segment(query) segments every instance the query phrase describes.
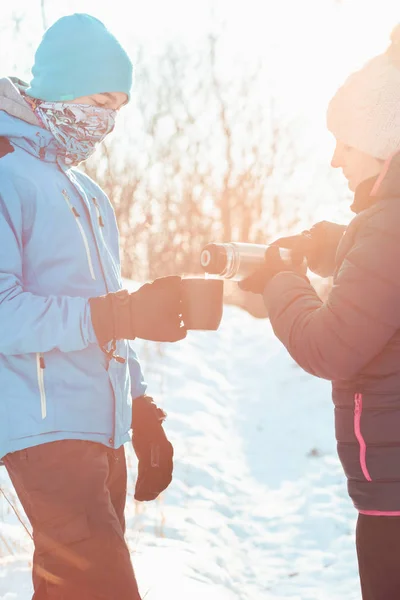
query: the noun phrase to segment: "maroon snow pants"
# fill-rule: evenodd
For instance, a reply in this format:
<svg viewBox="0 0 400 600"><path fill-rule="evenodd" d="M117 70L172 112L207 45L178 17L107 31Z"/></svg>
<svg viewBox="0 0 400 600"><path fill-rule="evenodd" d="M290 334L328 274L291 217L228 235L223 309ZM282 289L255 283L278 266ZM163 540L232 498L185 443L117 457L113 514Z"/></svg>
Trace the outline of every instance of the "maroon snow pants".
<svg viewBox="0 0 400 600"><path fill-rule="evenodd" d="M35 548L33 560L33 579L34 591L33 600L140 600L138 589L128 549L124 539L125 523L124 516L127 477L124 447L114 451L96 443L76 440L65 440L45 444L9 454L3 459L16 492L32 525Z"/></svg>

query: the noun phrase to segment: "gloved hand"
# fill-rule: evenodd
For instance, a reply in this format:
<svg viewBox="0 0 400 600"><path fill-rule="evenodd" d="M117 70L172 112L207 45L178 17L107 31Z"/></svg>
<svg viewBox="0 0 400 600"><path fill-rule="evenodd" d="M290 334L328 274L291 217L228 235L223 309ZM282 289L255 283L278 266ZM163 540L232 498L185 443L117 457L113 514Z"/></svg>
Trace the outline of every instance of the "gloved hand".
<svg viewBox="0 0 400 600"><path fill-rule="evenodd" d="M346 226L331 222L323 221L316 224L309 230L304 231L300 234L281 238L273 242L271 245L289 249L301 254L306 258L308 268L316 274L322 277L327 277L333 275L335 268L335 260L338 245L346 229Z"/></svg>
<svg viewBox="0 0 400 600"><path fill-rule="evenodd" d="M138 338L161 342L173 342L183 339L187 334L186 328L182 325L181 278L177 276L167 276L143 285L138 291L131 293L125 290L89 299L93 326L99 343L102 346L113 340Z"/></svg>
<svg viewBox="0 0 400 600"><path fill-rule="evenodd" d="M279 247L275 246L269 246L266 251L265 256L265 264L260 267L252 274L238 283L240 289L262 295L268 282L277 274L284 271L294 271L305 277L305 272L304 257L300 254L293 252L291 262L285 262L281 257Z"/></svg>
<svg viewBox="0 0 400 600"><path fill-rule="evenodd" d="M166 417L166 413L162 409L158 408L150 396L141 396L132 401L132 442L138 461L138 477L136 482L134 498L140 501L148 501L153 500L172 482L173 462L173 448L166 436L162 424Z"/></svg>

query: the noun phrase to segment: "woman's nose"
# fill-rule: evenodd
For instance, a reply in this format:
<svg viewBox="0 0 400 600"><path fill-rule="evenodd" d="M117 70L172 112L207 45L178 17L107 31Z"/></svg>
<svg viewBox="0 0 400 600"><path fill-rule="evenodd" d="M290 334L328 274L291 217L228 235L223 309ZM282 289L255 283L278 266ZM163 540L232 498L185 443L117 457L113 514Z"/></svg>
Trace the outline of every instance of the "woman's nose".
<svg viewBox="0 0 400 600"><path fill-rule="evenodd" d="M338 168L341 167L341 152L338 144L336 144L334 152L332 156L331 162L331 166L334 168Z"/></svg>

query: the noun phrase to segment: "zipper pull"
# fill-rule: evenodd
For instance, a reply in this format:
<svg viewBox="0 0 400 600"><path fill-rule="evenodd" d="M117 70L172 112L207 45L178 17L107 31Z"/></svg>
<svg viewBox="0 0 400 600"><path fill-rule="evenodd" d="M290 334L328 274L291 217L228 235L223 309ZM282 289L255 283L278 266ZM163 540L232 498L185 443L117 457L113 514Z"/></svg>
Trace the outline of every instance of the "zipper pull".
<svg viewBox="0 0 400 600"><path fill-rule="evenodd" d="M41 369L45 369L46 365L45 366L45 361L43 356L40 356L39 361L40 367Z"/></svg>
<svg viewBox="0 0 400 600"><path fill-rule="evenodd" d="M102 350L106 355L109 361L113 359L115 359L118 363L122 364L126 363L126 360L122 357L116 354L115 355L116 347L116 341L114 338L111 343L111 347L108 351L103 345Z"/></svg>
<svg viewBox="0 0 400 600"><path fill-rule="evenodd" d="M77 209L73 206L67 191L68 190L64 189L63 188L62 193L70 209L76 218L80 218L80 214Z"/></svg>
<svg viewBox="0 0 400 600"><path fill-rule="evenodd" d="M104 223L97 200L95 197L92 197L92 200L96 208L97 214L98 214L98 218L99 226L104 228Z"/></svg>
<svg viewBox="0 0 400 600"><path fill-rule="evenodd" d="M121 364L123 364L127 361L124 358L118 355L113 354L112 359L113 357L116 361L117 362Z"/></svg>

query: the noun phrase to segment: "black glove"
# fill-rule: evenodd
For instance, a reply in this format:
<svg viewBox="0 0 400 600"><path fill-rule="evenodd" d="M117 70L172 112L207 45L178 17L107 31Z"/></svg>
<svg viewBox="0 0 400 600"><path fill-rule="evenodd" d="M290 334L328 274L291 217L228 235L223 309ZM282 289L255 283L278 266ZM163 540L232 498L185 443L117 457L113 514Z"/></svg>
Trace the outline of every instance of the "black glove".
<svg viewBox="0 0 400 600"><path fill-rule="evenodd" d="M338 245L346 229L346 226L331 222L323 221L316 224L309 230L304 231L300 234L278 239L270 245L290 249L302 255L306 258L308 268L316 274L322 277L327 277L333 275L335 269L336 255Z"/></svg>
<svg viewBox="0 0 400 600"><path fill-rule="evenodd" d="M284 261L281 257L279 247L275 246L269 246L266 251L265 256L265 264L260 267L252 274L238 283L240 289L262 295L268 282L277 274L284 271L295 271L306 278L304 273L303 256L293 252L290 263Z"/></svg>
<svg viewBox="0 0 400 600"><path fill-rule="evenodd" d="M182 322L181 281L180 276L167 276L143 285L138 291L131 293L125 290L90 299L91 315L93 325L99 344L103 346L113 340L138 338L161 342L173 342L183 339L187 332Z"/></svg>
<svg viewBox="0 0 400 600"><path fill-rule="evenodd" d="M162 424L166 417L166 413L162 409L158 408L150 396L141 396L132 401L132 444L138 460L138 477L136 482L134 498L139 501L147 501L154 500L172 482L173 464L173 448L166 436Z"/></svg>

